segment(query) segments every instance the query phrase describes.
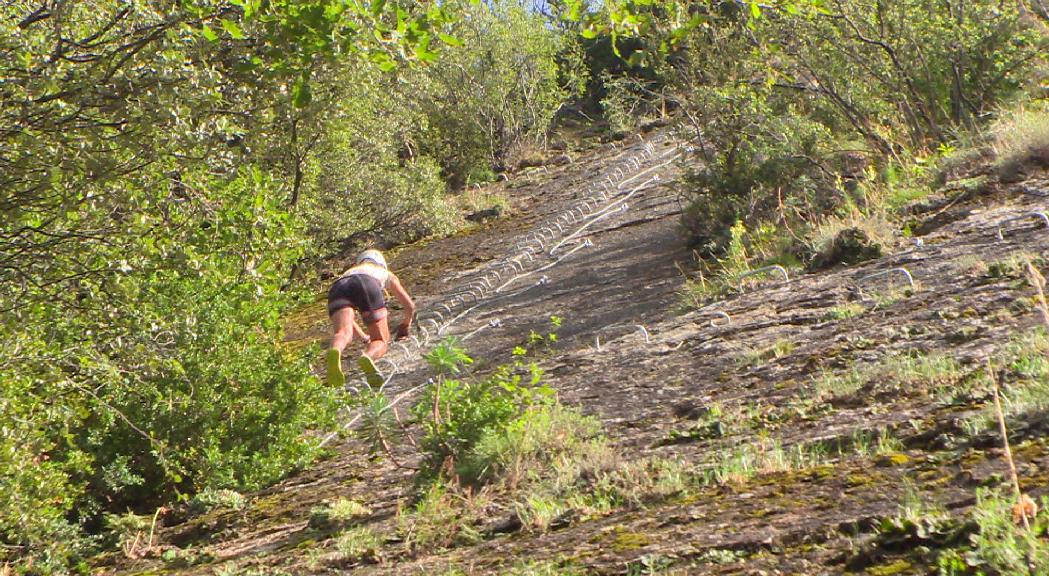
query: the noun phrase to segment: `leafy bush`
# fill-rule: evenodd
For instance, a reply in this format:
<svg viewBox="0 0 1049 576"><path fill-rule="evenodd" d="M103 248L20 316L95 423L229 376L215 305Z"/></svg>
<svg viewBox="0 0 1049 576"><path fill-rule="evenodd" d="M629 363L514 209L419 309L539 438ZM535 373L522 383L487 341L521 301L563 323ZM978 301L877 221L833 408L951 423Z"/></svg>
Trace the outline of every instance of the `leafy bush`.
<svg viewBox="0 0 1049 576"><path fill-rule="evenodd" d="M268 191L269 181L258 172L245 171L228 180L208 179L193 188L207 191L207 198L168 207L162 234L157 231L158 222L145 213L125 221L124 245L98 249L94 257L111 263L111 276L78 279L68 299L45 299L15 312L3 329L6 343L0 365L0 381L4 387L0 410L18 425L0 442L9 456L0 460L0 482L9 483L0 499L0 539L34 554L46 550L59 535L69 533L64 522L90 519L102 509L148 508L186 493L209 488L256 488L277 479L314 458L317 444L303 430L330 427L338 394L310 375L306 357L290 355L281 345L281 312L295 297L280 290L284 259L295 256L295 227Z"/></svg>
<svg viewBox="0 0 1049 576"><path fill-rule="evenodd" d="M459 164L459 135L471 135L461 150L481 151L490 168L516 139L541 140L554 112L570 91L560 77L564 39L516 4L469 6L460 15L451 4L408 13L390 3L365 10L340 1L235 3L195 0L163 10L132 10L112 0L85 0L39 10L24 4L5 5L0 23L0 58L6 71L0 114L9 128L0 135L0 184L6 193L0 204L0 433L0 564L24 559L40 570L59 570L92 543L77 536L96 529L104 512L144 511L186 495L258 488L306 464L318 452L313 432L331 427L342 392L329 389L309 373L310 350L292 350L283 342L281 314L303 297L302 283L287 281L304 261L352 248L368 237L396 242L453 231L461 223L445 196L448 167ZM489 41L494 62L480 47L449 52L447 65L432 63L439 45L461 44L451 33L476 35L477 47ZM482 89L468 88L463 101L442 99L459 93L457 64L465 64ZM413 28L411 35L389 30L388 17ZM430 68L393 69L408 60L431 62ZM448 120L435 141L430 128Z"/></svg>
<svg viewBox="0 0 1049 576"><path fill-rule="evenodd" d="M489 463L474 458L474 449L485 436L502 432L531 407L547 402L553 395L552 390L540 384L541 372L533 365L525 367L519 363L498 368L491 376L478 379L449 377L453 373L460 373L464 365L473 362L455 340L446 340L426 355L426 359L439 373L437 379L427 387L421 400L414 408L414 415L423 422L424 434L418 445L425 456L421 474L426 478L434 478L442 473L461 482L471 484L481 480Z"/></svg>
<svg viewBox="0 0 1049 576"><path fill-rule="evenodd" d="M415 126L425 125L426 121L408 95L402 93L404 79L383 74L378 66L360 57L328 72L324 80L332 85L332 96L317 101L301 113L310 119L311 133L301 135L312 139L311 148L303 152L301 188L295 200L294 210L304 219L306 236L311 240L311 256L325 256L346 251L380 236L388 243L408 242L432 234L447 234L462 224L453 208L445 199L446 184L441 176L438 159L429 156L405 153L406 142L414 139Z"/></svg>
<svg viewBox="0 0 1049 576"><path fill-rule="evenodd" d="M494 179L493 170L512 167L511 154L527 142L543 142L555 113L567 99L580 90L579 60L568 37L550 28L542 17L514 1L502 0L495 2L463 5L453 32L465 45L461 48L449 50L428 69L421 70L412 78L413 104L419 107L424 119L418 140L421 153L436 159L453 186Z"/></svg>
<svg viewBox="0 0 1049 576"><path fill-rule="evenodd" d="M940 575L992 574L1042 574L1049 570L1049 548L1044 539L1048 526L1044 512L1032 520L1030 530L1015 522L1013 508L1015 500L995 490L980 489L977 493L977 504L971 512L978 528L970 537L969 545L957 551L948 550L941 554L938 561ZM1042 509L1048 502L1043 497Z"/></svg>
<svg viewBox="0 0 1049 576"><path fill-rule="evenodd" d="M708 119L702 131L705 142L699 149L704 163L687 175L684 181L688 203L683 220L691 244L710 254L718 254L724 251L729 240L728 230L737 220L754 227L760 221L795 212L812 213L824 210L833 194L832 182L821 163L831 135L824 126L793 113L776 110L776 105L767 94L745 86L715 87L696 90L690 104L698 115Z"/></svg>
<svg viewBox="0 0 1049 576"><path fill-rule="evenodd" d="M796 228L799 237L826 215L856 205L866 217L881 217L874 204L882 203L890 213L926 192L893 181L894 168L911 164L903 159L911 151L921 156L945 146L955 135L1024 91L1034 69L1043 62L1049 36L1017 6L986 2L968 3L964 7L911 0L882 5L850 0L822 8L803 9L746 11L698 8L698 19L682 25L655 8L633 7L648 24L648 55L662 54L671 69L667 80L683 110L681 125L693 140L696 165L685 179L684 195L690 200L683 219L689 241L707 254L721 254L729 243L729 228L740 219L751 229L764 220ZM892 189L891 194L878 194L863 182L880 179ZM1040 147L1036 144L1019 146L1036 154Z"/></svg>

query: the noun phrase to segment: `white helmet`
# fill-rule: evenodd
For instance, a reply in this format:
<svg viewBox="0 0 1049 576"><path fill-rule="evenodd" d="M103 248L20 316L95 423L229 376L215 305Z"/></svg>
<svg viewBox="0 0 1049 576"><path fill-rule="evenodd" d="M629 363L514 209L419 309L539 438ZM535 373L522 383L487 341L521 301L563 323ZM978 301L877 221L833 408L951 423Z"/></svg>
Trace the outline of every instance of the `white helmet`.
<svg viewBox="0 0 1049 576"><path fill-rule="evenodd" d="M364 251L358 255L355 261L355 264L359 264L363 262L368 261L380 266L385 269L387 268L387 263L383 255L379 250L370 249Z"/></svg>

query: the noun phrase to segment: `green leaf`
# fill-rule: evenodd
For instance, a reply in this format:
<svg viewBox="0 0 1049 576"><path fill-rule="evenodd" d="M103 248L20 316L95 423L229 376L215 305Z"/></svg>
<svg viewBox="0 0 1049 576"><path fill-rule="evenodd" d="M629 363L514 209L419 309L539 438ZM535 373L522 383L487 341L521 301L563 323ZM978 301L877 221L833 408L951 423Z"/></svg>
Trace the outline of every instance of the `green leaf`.
<svg viewBox="0 0 1049 576"><path fill-rule="evenodd" d="M296 83L293 87L292 92L292 104L297 108L302 108L308 105L312 100L312 92L309 83L308 77L304 74Z"/></svg>
<svg viewBox="0 0 1049 576"><path fill-rule="evenodd" d="M437 60L439 54L429 49L430 39L429 34L423 33L416 44L413 49L414 54L417 59L423 62L431 63Z"/></svg>
<svg viewBox="0 0 1049 576"><path fill-rule="evenodd" d="M439 37L441 41L450 46L457 47L462 46L463 42L457 38L448 34L443 33L439 33Z"/></svg>
<svg viewBox="0 0 1049 576"><path fill-rule="evenodd" d="M219 36L207 25L203 25L201 29L200 28L200 33L204 38L210 42L214 42L218 40Z"/></svg>
<svg viewBox="0 0 1049 576"><path fill-rule="evenodd" d="M751 16L756 19L759 19L762 15L762 11L760 6L757 1L751 1L750 6Z"/></svg>
<svg viewBox="0 0 1049 576"><path fill-rule="evenodd" d="M387 72L391 71L397 67L397 63L390 55L385 52L377 51L379 52L373 52L369 54L369 59L378 66L383 72Z"/></svg>
<svg viewBox="0 0 1049 576"><path fill-rule="evenodd" d="M582 0L573 0L568 2L569 10L567 17L568 20L574 22L579 21L582 17L583 8L584 6Z"/></svg>
<svg viewBox="0 0 1049 576"><path fill-rule="evenodd" d="M239 25L234 21L226 19L222 19L220 22L223 29L233 38L239 40L244 39L245 36Z"/></svg>

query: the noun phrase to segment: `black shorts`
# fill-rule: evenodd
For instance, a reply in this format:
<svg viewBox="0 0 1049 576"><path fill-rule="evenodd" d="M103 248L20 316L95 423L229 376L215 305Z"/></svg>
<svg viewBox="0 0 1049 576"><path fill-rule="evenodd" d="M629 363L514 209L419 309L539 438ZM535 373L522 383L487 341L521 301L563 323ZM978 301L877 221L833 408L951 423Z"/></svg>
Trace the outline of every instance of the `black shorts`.
<svg viewBox="0 0 1049 576"><path fill-rule="evenodd" d="M386 307L382 287L377 279L363 274L353 274L341 278L334 283L328 292L328 310L329 316L342 308L351 307L360 312L365 321L382 319L373 313Z"/></svg>

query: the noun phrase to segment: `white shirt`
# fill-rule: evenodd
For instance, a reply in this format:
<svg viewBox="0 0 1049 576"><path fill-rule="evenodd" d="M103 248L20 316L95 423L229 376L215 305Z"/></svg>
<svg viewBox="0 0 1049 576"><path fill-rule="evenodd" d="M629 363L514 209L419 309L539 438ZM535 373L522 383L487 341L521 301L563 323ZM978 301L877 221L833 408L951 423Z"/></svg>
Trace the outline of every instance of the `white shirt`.
<svg viewBox="0 0 1049 576"><path fill-rule="evenodd" d="M386 269L369 261L365 261L348 269L342 277L354 275L365 275L376 279L385 291L388 286L390 276L390 272Z"/></svg>

